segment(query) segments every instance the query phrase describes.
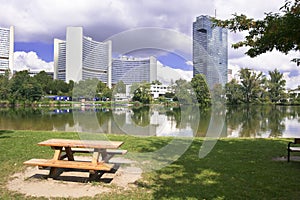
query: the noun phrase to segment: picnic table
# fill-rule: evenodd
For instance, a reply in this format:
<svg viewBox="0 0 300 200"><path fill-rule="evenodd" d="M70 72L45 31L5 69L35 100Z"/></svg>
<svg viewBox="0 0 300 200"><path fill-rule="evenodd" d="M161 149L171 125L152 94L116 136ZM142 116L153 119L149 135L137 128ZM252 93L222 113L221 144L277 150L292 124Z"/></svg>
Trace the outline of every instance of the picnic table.
<svg viewBox="0 0 300 200"><path fill-rule="evenodd" d="M90 174L89 173L89 177L92 178L100 171L110 171L114 168L114 164L109 163L110 158L117 154L123 155L128 151L117 149L124 143L121 141L111 141L89 140L81 140L59 139L51 139L38 143L38 145L43 146L49 146L54 150L54 154L52 159L37 159L35 158L24 162L25 165L30 165L37 166L41 169L50 167L49 177L53 178L57 176L59 169L73 169L88 170ZM76 153L90 153L91 157L90 161L75 160L74 155Z"/></svg>

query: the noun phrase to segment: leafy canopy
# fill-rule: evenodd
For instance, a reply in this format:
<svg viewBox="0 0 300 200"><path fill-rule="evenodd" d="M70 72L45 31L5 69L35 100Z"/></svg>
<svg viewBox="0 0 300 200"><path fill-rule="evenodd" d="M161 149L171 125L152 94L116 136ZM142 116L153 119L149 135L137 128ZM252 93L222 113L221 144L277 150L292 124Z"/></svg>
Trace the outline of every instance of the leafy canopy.
<svg viewBox="0 0 300 200"><path fill-rule="evenodd" d="M246 54L251 57L255 57L261 54L274 49L286 54L291 51L299 51L300 49L300 0L286 0L284 5L280 9L280 13L265 13L264 19L260 20L255 20L246 16L247 15L241 14L242 15L234 14L232 19L224 20L213 19L214 23L218 26L222 27L227 28L233 32L242 31L248 31L248 34L243 41L233 44L233 48L238 48L244 46L250 47ZM300 63L300 59L296 58L292 60L298 63L297 64L298 66Z"/></svg>

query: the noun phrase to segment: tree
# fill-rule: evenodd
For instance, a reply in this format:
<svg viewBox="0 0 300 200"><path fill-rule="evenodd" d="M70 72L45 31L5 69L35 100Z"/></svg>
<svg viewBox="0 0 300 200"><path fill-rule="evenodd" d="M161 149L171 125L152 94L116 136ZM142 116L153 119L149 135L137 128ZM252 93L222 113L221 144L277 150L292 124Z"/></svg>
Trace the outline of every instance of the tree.
<svg viewBox="0 0 300 200"><path fill-rule="evenodd" d="M15 102L17 100L24 101L28 100L29 101L41 100L40 99L42 96L42 88L41 86L34 78L30 77L27 70L23 70L25 71L16 72L10 81L10 93L9 97L11 102Z"/></svg>
<svg viewBox="0 0 300 200"><path fill-rule="evenodd" d="M198 74L194 76L191 81L191 85L196 96L197 100L198 103L202 106L207 106L211 104L211 97L209 89L204 77L202 74Z"/></svg>
<svg viewBox="0 0 300 200"><path fill-rule="evenodd" d="M4 75L1 75L0 78L0 100L7 100L9 96L10 92L9 91L9 70L6 70Z"/></svg>
<svg viewBox="0 0 300 200"><path fill-rule="evenodd" d="M211 90L212 95L212 99L213 103L217 103L221 104L225 103L225 90L221 84L215 84L212 91Z"/></svg>
<svg viewBox="0 0 300 200"><path fill-rule="evenodd" d="M264 81L263 77L262 72L258 73L256 73L250 70L250 69L245 68L240 70L241 86L243 97L244 102L248 104L252 102L252 103L258 100L261 96L263 92L262 87Z"/></svg>
<svg viewBox="0 0 300 200"><path fill-rule="evenodd" d="M36 81L36 82L40 84L42 88L44 94L50 94L51 88L51 84L53 81L53 79L44 71L42 71L40 72L34 76L34 78Z"/></svg>
<svg viewBox="0 0 300 200"><path fill-rule="evenodd" d="M112 97L112 90L109 88L108 87L106 84L101 81L98 81L97 87L97 91L98 95L97 96L101 98L103 100L111 99Z"/></svg>
<svg viewBox="0 0 300 200"><path fill-rule="evenodd" d="M227 104L233 105L242 103L243 96L242 95L242 89L241 85L237 83L236 79L232 79L230 82L225 84L225 90L227 102Z"/></svg>
<svg viewBox="0 0 300 200"><path fill-rule="evenodd" d="M242 14L241 15L233 14L234 18L226 20L221 20L213 19L216 25L227 28L233 32L240 31L248 31L248 35L246 36L244 41L239 42L233 45L234 48L238 48L244 46L250 47L250 49L245 53L251 57L254 57L266 52L275 49L286 54L290 51L300 51L300 0L286 0L285 4L280 9L280 13L266 13L264 19L260 20L255 20L246 16ZM300 58L296 58L292 60L298 63L297 64L298 66L300 63Z"/></svg>
<svg viewBox="0 0 300 200"><path fill-rule="evenodd" d="M141 84L139 88L138 88L134 91L134 95L132 99L134 101L138 101L144 104L148 104L152 101L152 97L150 89L150 84L144 84L146 83L142 84Z"/></svg>
<svg viewBox="0 0 300 200"><path fill-rule="evenodd" d="M113 93L115 94L120 93L125 94L126 92L126 86L123 81L119 81L114 87L113 89Z"/></svg>
<svg viewBox="0 0 300 200"><path fill-rule="evenodd" d="M285 87L284 89L286 82L283 78L283 74L281 73L276 69L273 71L269 71L270 78L267 82L267 86L270 99L273 103L277 103L281 100L284 100L285 98L285 91L284 93Z"/></svg>
<svg viewBox="0 0 300 200"><path fill-rule="evenodd" d="M179 79L175 81L175 85L172 86L175 92L175 96L174 99L179 101L182 104L192 104L196 98L196 97L191 94L191 92L192 88L190 83L183 79Z"/></svg>
<svg viewBox="0 0 300 200"><path fill-rule="evenodd" d="M154 80L156 81L152 81L151 84L152 85L162 85L162 83L158 80Z"/></svg>

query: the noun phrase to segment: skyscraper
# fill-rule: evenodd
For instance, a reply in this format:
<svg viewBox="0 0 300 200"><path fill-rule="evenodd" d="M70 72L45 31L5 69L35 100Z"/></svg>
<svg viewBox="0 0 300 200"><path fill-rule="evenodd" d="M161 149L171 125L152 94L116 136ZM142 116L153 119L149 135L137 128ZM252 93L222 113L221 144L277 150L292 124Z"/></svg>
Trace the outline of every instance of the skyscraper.
<svg viewBox="0 0 300 200"><path fill-rule="evenodd" d="M13 61L14 51L14 27L12 26L9 28L1 28L0 26L0 75L4 74L6 70L9 70L12 74L13 70L13 65L14 59Z"/></svg>
<svg viewBox="0 0 300 200"><path fill-rule="evenodd" d="M137 58L125 57L125 56L118 59L113 59L112 70L112 83L115 84L120 81L123 81L126 85L130 85L133 83L139 83L144 81L149 82L151 82L157 80L157 60L156 58L152 56L148 58Z"/></svg>
<svg viewBox="0 0 300 200"><path fill-rule="evenodd" d="M87 79L96 78L105 83L107 83L108 87L111 87L111 73L112 51L112 46L111 41L103 42L99 42L92 40L92 38L84 36L82 27L67 27L66 36L66 41L54 39L54 78L62 80L68 82L72 80L76 82Z"/></svg>
<svg viewBox="0 0 300 200"><path fill-rule="evenodd" d="M200 74L205 75L209 88L212 89L215 84L220 84L224 85L227 83L228 63L228 48L227 33L227 29L215 26L214 28L212 22L209 16L202 16L197 17L196 21L193 24L193 75Z"/></svg>

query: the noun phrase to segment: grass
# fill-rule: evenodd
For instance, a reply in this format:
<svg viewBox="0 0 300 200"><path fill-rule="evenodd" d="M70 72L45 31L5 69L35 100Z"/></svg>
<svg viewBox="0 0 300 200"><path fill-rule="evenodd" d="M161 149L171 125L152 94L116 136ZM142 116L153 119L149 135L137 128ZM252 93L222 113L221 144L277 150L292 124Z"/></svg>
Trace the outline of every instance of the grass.
<svg viewBox="0 0 300 200"><path fill-rule="evenodd" d="M133 190L123 191L96 196L95 199L212 199L220 200L227 199L299 199L300 193L299 187L300 173L300 162L296 162L274 161L273 158L286 156L287 139L230 139L224 138L219 140L213 150L203 159L198 159L198 153L203 141L201 138L196 138L184 155L171 164L157 171L144 173L143 178L136 183L137 187ZM25 169L22 163L26 160L33 158L49 158L54 154L50 148L42 147L35 145L41 141L52 138L62 138L79 139L78 134L61 132L0 131L0 199L42 199L44 198L26 197L15 192L8 191L5 187L10 175ZM123 148L131 152L147 152L159 149L167 144L172 138L163 137L136 137L125 135L109 135L110 140L121 140L125 142Z"/></svg>

